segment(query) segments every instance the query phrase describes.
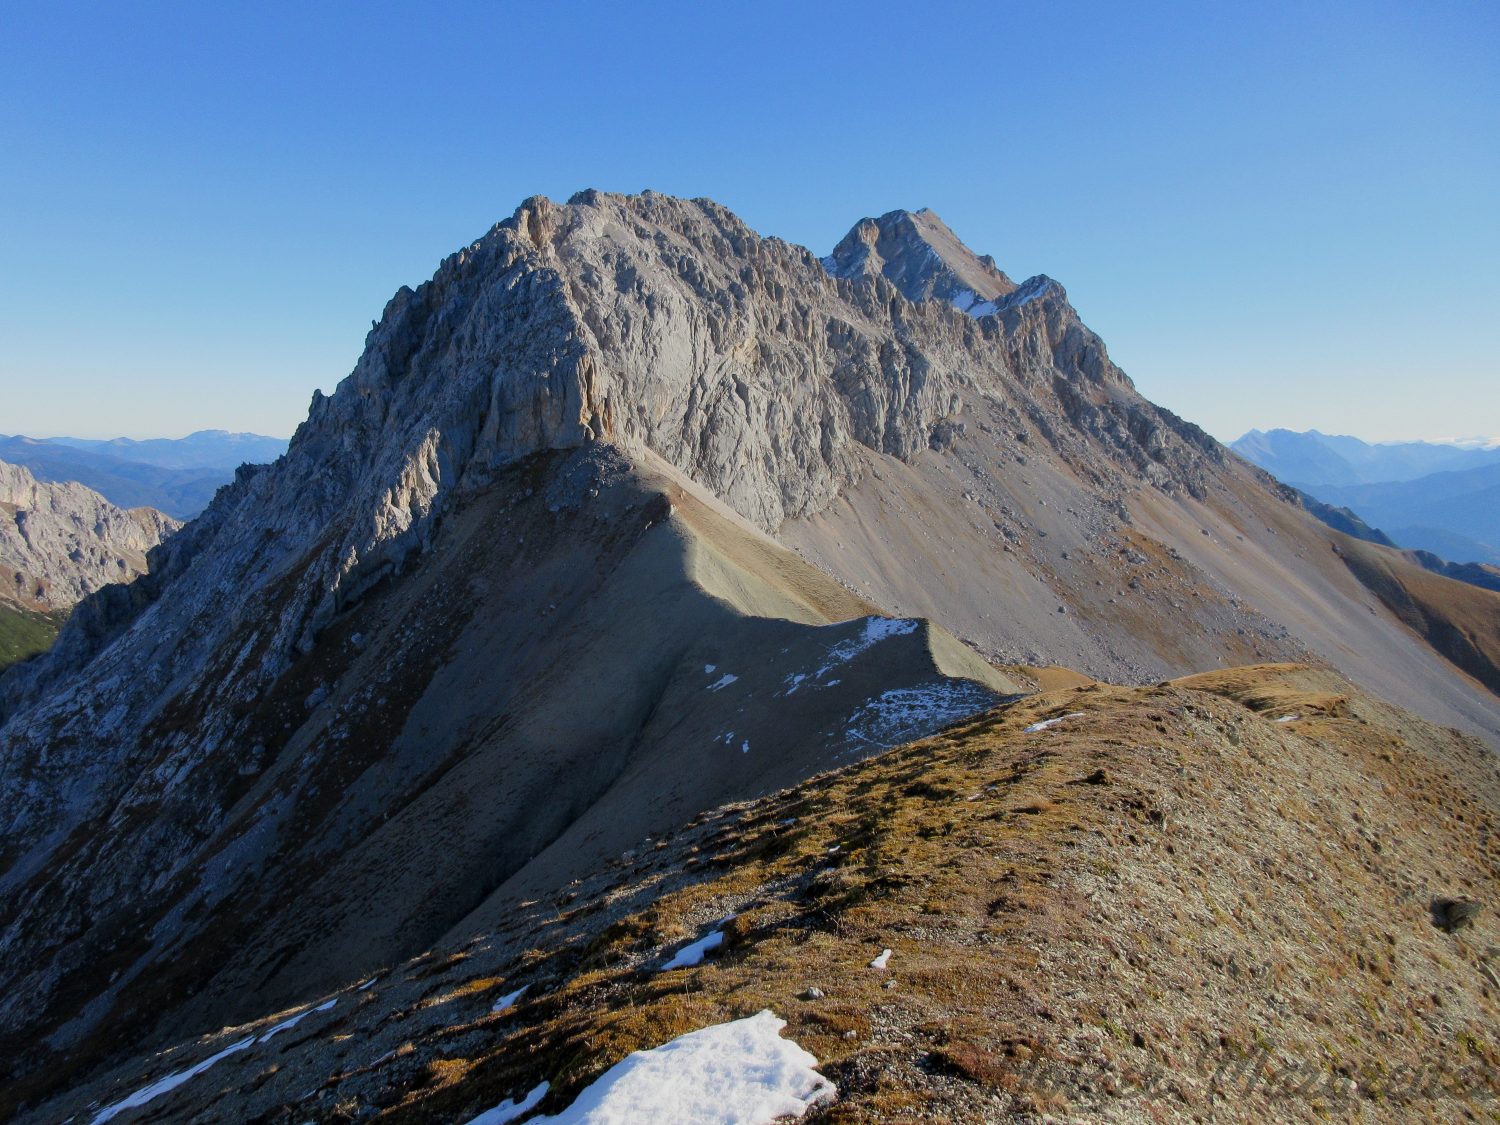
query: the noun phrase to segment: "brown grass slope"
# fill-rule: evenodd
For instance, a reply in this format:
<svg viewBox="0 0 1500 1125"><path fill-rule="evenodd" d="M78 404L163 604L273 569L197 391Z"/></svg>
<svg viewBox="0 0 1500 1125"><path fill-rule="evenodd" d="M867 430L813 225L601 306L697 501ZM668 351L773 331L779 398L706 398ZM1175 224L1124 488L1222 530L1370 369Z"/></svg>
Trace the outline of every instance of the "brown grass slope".
<svg viewBox="0 0 1500 1125"><path fill-rule="evenodd" d="M553 1087L541 1110L554 1112L623 1055L695 1028L769 1007L790 1021L786 1034L816 1053L840 1096L813 1116L827 1122L1040 1120L1137 1121L1495 1120L1500 1084L1500 924L1500 772L1480 743L1373 700L1328 671L1287 665L1240 668L1134 690L1097 684L1052 691L768 798L718 810L636 848L600 873L530 901L494 930L395 966L362 992L353 977L334 1005L154 1101L142 1116L160 1122L461 1121L546 1079ZM39 1123L111 1101L244 1037L237 1027L126 1067L18 1118ZM733 912L723 955L697 968L659 974L662 960ZM1471 896L1486 905L1472 925L1451 934L1435 926L1430 904L1439 896ZM528 987L511 1010L491 1012L496 997ZM1038 719L1078 713L1049 730L1026 732ZM885 972L867 966L884 947L895 951Z"/></svg>
<svg viewBox="0 0 1500 1125"><path fill-rule="evenodd" d="M1338 548L1349 568L1403 622L1459 668L1493 691L1500 695L1500 593L1433 573L1410 561L1404 553L1340 535Z"/></svg>

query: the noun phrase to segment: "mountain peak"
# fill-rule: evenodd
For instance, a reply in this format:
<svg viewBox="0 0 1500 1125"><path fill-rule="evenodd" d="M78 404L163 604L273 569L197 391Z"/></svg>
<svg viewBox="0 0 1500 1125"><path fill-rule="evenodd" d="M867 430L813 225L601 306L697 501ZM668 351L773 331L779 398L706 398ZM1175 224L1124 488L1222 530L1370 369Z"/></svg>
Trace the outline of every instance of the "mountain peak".
<svg viewBox="0 0 1500 1125"><path fill-rule="evenodd" d="M894 210L875 218L862 218L822 263L833 276L848 278L882 273L911 300L944 299L966 312L988 305L983 311L993 311L993 302L1014 292L1019 286L995 265L994 258L972 252L931 208L914 211Z"/></svg>

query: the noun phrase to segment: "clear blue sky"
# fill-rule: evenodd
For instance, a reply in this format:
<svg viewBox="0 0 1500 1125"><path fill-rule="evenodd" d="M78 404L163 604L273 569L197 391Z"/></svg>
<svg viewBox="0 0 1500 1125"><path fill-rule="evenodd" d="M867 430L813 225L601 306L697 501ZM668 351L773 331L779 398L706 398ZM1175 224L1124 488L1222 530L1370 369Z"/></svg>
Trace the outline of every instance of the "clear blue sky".
<svg viewBox="0 0 1500 1125"><path fill-rule="evenodd" d="M171 436L206 427L289 434L316 386L328 390L353 367L370 322L397 286L427 279L440 260L537 192L561 199L582 188L714 196L755 227L825 252L860 215L930 205L977 251L992 253L1011 275L1052 274L1145 393L1228 440L1250 426L1314 427L1376 439L1500 434L1500 4L1464 4L753 4L325 3L37 4L0 1L0 433Z"/></svg>

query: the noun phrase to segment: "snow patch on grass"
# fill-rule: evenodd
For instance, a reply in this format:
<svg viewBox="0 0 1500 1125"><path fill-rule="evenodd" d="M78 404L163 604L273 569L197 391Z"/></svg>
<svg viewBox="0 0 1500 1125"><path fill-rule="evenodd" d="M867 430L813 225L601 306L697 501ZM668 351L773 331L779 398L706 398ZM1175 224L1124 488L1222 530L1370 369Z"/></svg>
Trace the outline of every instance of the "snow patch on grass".
<svg viewBox="0 0 1500 1125"><path fill-rule="evenodd" d="M192 1066L169 1074L146 1086L126 1098L111 1104L98 1111L90 1121L90 1125L102 1125L126 1110L137 1108L174 1089L206 1071L223 1059L253 1046L263 1044L279 1033L294 1027L309 1015L330 1010L339 1002L337 996L317 1006L306 1009L278 1023L263 1033L246 1037Z"/></svg>
<svg viewBox="0 0 1500 1125"><path fill-rule="evenodd" d="M583 1091L571 1106L558 1115L533 1120L561 1125L693 1125L768 1125L779 1118L798 1117L836 1092L832 1082L814 1070L818 1059L794 1042L779 1036L786 1023L766 1009L756 1015L687 1033L659 1047L630 1054ZM476 1119L468 1125L497 1125L496 1121Z"/></svg>
<svg viewBox="0 0 1500 1125"><path fill-rule="evenodd" d="M330 1010L337 1002L337 997L314 1008L307 1009L289 1018L274 1026L256 1039L256 1043L265 1043L278 1033L291 1028L295 1026L312 1013Z"/></svg>
<svg viewBox="0 0 1500 1125"><path fill-rule="evenodd" d="M512 1007L522 996L527 990L529 986L523 985L522 987L498 999L489 1010L493 1013L500 1013Z"/></svg>
<svg viewBox="0 0 1500 1125"><path fill-rule="evenodd" d="M987 710L995 703L995 697L981 685L966 680L945 680L907 688L891 689L861 705L848 718L845 729L851 739L885 746L894 745L931 732L959 719Z"/></svg>
<svg viewBox="0 0 1500 1125"><path fill-rule="evenodd" d="M189 1068L169 1074L120 1101L101 1109L91 1120L90 1125L102 1125L124 1111L142 1106L204 1072L226 1057L249 1048L257 1042L257 1036L249 1036L232 1044L228 1047Z"/></svg>
<svg viewBox="0 0 1500 1125"><path fill-rule="evenodd" d="M1030 724L1024 728L1023 733L1033 733L1052 728L1066 720L1084 716L1083 712L1075 712Z"/></svg>
<svg viewBox="0 0 1500 1125"><path fill-rule="evenodd" d="M681 949L667 962L660 968L662 972L679 968L696 966L701 964L708 952L718 948L723 944L724 936L722 930L714 930L702 938Z"/></svg>
<svg viewBox="0 0 1500 1125"><path fill-rule="evenodd" d="M540 1102L550 1088L546 1081L540 1083L519 1101L509 1099L471 1119L465 1125L504 1125L532 1109Z"/></svg>

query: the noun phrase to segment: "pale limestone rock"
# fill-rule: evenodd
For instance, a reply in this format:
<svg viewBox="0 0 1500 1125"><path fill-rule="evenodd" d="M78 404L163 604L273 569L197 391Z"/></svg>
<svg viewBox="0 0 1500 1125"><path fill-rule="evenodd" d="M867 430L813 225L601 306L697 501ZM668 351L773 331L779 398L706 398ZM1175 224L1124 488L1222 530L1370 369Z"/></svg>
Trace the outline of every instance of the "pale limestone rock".
<svg viewBox="0 0 1500 1125"><path fill-rule="evenodd" d="M65 609L110 583L127 583L147 571L146 554L181 524L151 508L121 509L81 484L39 482L27 469L0 461L0 599L41 610Z"/></svg>

